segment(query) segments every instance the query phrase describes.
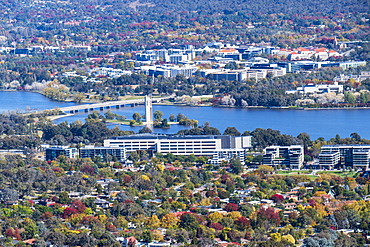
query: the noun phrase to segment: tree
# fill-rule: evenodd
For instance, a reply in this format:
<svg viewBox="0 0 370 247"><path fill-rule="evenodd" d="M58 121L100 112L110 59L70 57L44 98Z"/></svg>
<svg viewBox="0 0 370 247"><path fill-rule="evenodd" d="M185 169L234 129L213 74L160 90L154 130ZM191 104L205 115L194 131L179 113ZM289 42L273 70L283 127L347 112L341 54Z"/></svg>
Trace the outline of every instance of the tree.
<svg viewBox="0 0 370 247"><path fill-rule="evenodd" d="M109 110L104 114L106 119L110 119L110 120L114 119L117 115L118 114L113 113Z"/></svg>
<svg viewBox="0 0 370 247"><path fill-rule="evenodd" d="M249 219L243 216L239 217L237 220L236 219L234 223L237 227L238 225L239 230L243 230L251 226L250 221Z"/></svg>
<svg viewBox="0 0 370 247"><path fill-rule="evenodd" d="M189 213L185 213L181 216L180 221L180 226L185 229L188 230L193 230L198 228L199 226L199 224L196 218L193 214Z"/></svg>
<svg viewBox="0 0 370 247"><path fill-rule="evenodd" d="M156 110L155 112L154 110L153 116L154 114L154 119L161 121L164 114L162 114L164 113L158 110Z"/></svg>
<svg viewBox="0 0 370 247"><path fill-rule="evenodd" d="M234 127L227 127L224 132L223 134L226 135L235 136L239 136L242 134Z"/></svg>
<svg viewBox="0 0 370 247"><path fill-rule="evenodd" d="M257 169L257 170L262 172L262 173L266 174L270 173L274 171L274 168L270 166L266 165L260 165Z"/></svg>
<svg viewBox="0 0 370 247"><path fill-rule="evenodd" d="M161 226L167 229L175 229L177 227L180 220L178 219L174 213L171 213L164 215L161 220Z"/></svg>
<svg viewBox="0 0 370 247"><path fill-rule="evenodd" d="M84 94L85 93L77 93L73 95L73 99L75 101L73 102L80 103L86 98Z"/></svg>
<svg viewBox="0 0 370 247"><path fill-rule="evenodd" d="M225 206L224 210L228 212L237 211L239 207L237 207L239 206L233 203L229 203Z"/></svg>
<svg viewBox="0 0 370 247"><path fill-rule="evenodd" d="M351 133L350 136L350 137L356 141L356 142L360 142L361 141L361 137L358 133L354 132L355 133Z"/></svg>
<svg viewBox="0 0 370 247"><path fill-rule="evenodd" d="M279 226L280 224L280 218L279 214L274 208L268 207L267 208L261 207L257 212L257 223L258 225L262 225L266 222Z"/></svg>
<svg viewBox="0 0 370 247"><path fill-rule="evenodd" d="M223 218L222 214L218 212L214 212L214 213L209 214L208 217L209 220L214 223L218 223Z"/></svg>
<svg viewBox="0 0 370 247"><path fill-rule="evenodd" d="M160 225L160 221L156 215L152 215L147 221L146 224L148 228L158 228Z"/></svg>
<svg viewBox="0 0 370 247"><path fill-rule="evenodd" d="M230 169L232 173L236 174L240 174L243 170L242 164L241 163L239 159L235 158L233 158L232 160L231 158L230 165Z"/></svg>
<svg viewBox="0 0 370 247"><path fill-rule="evenodd" d="M356 99L355 95L351 92L345 92L344 97L345 95L345 101L350 104L352 104L356 103Z"/></svg>
<svg viewBox="0 0 370 247"><path fill-rule="evenodd" d="M284 197L282 195L278 194L275 194L271 196L270 199L274 201L276 203L280 203L284 201Z"/></svg>
<svg viewBox="0 0 370 247"><path fill-rule="evenodd" d="M140 122L141 118L141 115L138 113L134 113L132 116L132 117L136 122Z"/></svg>
<svg viewBox="0 0 370 247"><path fill-rule="evenodd" d="M140 129L138 133L140 134L145 133L152 133L152 130L148 127L144 126L146 127L144 127L141 129Z"/></svg>
<svg viewBox="0 0 370 247"><path fill-rule="evenodd" d="M300 133L297 137L298 139L302 140L304 147L305 150L309 149L308 148L312 143L311 138L310 140L310 135L306 133L302 132L304 133Z"/></svg>
<svg viewBox="0 0 370 247"><path fill-rule="evenodd" d="M187 117L183 114L179 113L177 116L177 122L181 122L179 121L182 120L186 118Z"/></svg>
<svg viewBox="0 0 370 247"><path fill-rule="evenodd" d="M18 192L12 189L6 188L1 190L0 191L0 201L1 203L10 202L14 202L18 201L19 197Z"/></svg>

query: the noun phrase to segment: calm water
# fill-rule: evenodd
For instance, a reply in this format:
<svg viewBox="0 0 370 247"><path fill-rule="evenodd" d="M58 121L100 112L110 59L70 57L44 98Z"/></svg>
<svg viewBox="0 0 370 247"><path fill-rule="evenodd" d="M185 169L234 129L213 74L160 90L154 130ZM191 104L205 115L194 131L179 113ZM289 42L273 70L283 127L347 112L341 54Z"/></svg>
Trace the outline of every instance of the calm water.
<svg viewBox="0 0 370 247"><path fill-rule="evenodd" d="M75 103L58 102L52 101L47 98L39 93L23 92L6 92L0 91L0 113L5 112L12 111L16 111L21 113L26 112L30 110L39 110L52 109L58 107L65 107L75 105Z"/></svg>
<svg viewBox="0 0 370 247"><path fill-rule="evenodd" d="M277 109L246 109L224 108L200 107L166 106L154 106L153 111L158 110L164 112L164 118L168 118L170 114L176 114L181 113L189 118L198 120L200 125L208 121L212 127L216 127L222 132L229 126L235 127L241 132L247 130L251 131L257 128L270 128L281 131L281 133L296 136L301 132L305 132L311 135L311 139L322 137L329 139L338 134L342 137L348 137L352 132L357 132L364 138L370 139L370 109L342 110L299 110ZM48 109L65 106L72 105L74 103L67 103L53 102L40 94L24 92L0 92L0 111L16 110L19 109L25 111L27 106L29 108ZM131 118L133 113L137 112L143 115L145 113L144 106L139 106L133 107L127 106L118 110L111 109L112 112ZM73 116L63 118L56 120L56 124L65 121L72 122L76 120L85 120L87 113L79 113ZM171 126L171 128L165 130L157 129L153 130L158 133L175 133L185 127L175 126ZM120 129L138 131L141 127L132 127L119 125ZM109 125L113 128L116 125Z"/></svg>

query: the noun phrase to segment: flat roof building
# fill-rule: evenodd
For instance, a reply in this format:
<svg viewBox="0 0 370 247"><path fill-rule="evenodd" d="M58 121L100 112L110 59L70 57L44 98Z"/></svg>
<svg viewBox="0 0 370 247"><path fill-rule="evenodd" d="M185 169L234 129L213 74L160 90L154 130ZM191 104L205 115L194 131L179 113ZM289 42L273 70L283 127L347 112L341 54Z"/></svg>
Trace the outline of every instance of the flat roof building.
<svg viewBox="0 0 370 247"><path fill-rule="evenodd" d="M100 157L102 161L103 160L107 158L107 156L112 156L117 158L117 160L122 162L126 160L126 153L125 148L115 147L101 147L88 146L80 148L79 152L80 154L80 158L89 158Z"/></svg>
<svg viewBox="0 0 370 247"><path fill-rule="evenodd" d="M77 158L78 154L78 152L77 148L70 148L66 146L56 146L54 147L50 147L45 149L45 160L47 161L51 161L55 159L59 156L62 155L66 156L68 158Z"/></svg>
<svg viewBox="0 0 370 247"><path fill-rule="evenodd" d="M299 169L303 166L304 158L303 146L299 145L293 145L289 146L272 146L266 147L264 151L263 162L264 165L274 166L280 166L284 165L288 168L293 169Z"/></svg>
<svg viewBox="0 0 370 247"><path fill-rule="evenodd" d="M231 153L238 150L238 152L250 149L252 145L250 136L239 136L241 137L222 135L200 135L178 136L165 135L145 134L140 134L138 135L132 135L116 137L104 141L104 147L118 147L125 148L127 153L135 152L142 150L146 151L151 155L155 154L156 152L164 154L171 153L175 155L189 155L193 154L197 156L205 156L217 158L222 156L220 160L227 157L221 153ZM239 156L244 158L244 154Z"/></svg>
<svg viewBox="0 0 370 247"><path fill-rule="evenodd" d="M326 145L321 147L321 152L319 156L319 165L324 167L329 170L335 166L343 167L342 166L346 167L350 167L356 169L368 169L370 164L370 145ZM332 167L325 167L330 164ZM339 155L339 160L337 157L337 152Z"/></svg>

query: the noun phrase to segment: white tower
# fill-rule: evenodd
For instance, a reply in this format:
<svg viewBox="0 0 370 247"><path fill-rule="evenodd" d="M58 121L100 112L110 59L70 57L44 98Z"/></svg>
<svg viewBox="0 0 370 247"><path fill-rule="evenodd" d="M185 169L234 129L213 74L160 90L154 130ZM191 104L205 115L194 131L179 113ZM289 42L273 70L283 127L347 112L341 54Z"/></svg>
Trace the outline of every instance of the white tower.
<svg viewBox="0 0 370 247"><path fill-rule="evenodd" d="M152 100L151 95L146 95L145 98L145 111L146 123L147 127L150 127L153 123L153 115Z"/></svg>

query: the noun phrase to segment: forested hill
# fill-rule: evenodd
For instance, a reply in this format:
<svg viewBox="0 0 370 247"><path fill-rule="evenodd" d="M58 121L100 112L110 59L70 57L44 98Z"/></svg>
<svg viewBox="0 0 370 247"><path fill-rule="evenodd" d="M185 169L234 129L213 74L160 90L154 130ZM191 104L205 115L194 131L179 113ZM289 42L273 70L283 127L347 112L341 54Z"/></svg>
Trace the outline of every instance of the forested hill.
<svg viewBox="0 0 370 247"><path fill-rule="evenodd" d="M138 11L148 12L147 11L153 12L182 11L196 11L209 14L218 13L224 13L245 12L253 14L263 13L264 14L271 14L278 13L293 14L324 13L322 14L341 12L341 13L352 12L368 12L370 4L369 0L213 0L209 1L201 0L143 0L141 1L123 1L125 5L133 7ZM122 5L122 1L113 0L112 1L108 0L103 4Z"/></svg>

